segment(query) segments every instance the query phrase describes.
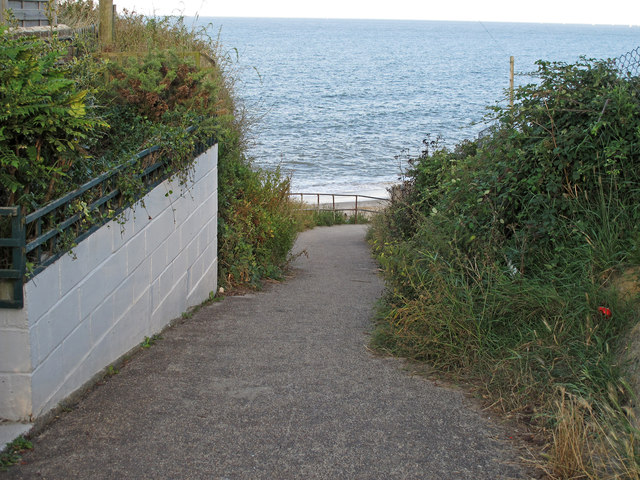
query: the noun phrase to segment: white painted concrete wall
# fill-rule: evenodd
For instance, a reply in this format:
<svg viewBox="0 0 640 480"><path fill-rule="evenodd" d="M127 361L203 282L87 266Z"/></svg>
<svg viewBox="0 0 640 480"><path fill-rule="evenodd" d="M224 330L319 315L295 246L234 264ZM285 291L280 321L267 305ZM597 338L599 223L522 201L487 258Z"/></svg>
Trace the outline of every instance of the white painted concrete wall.
<svg viewBox="0 0 640 480"><path fill-rule="evenodd" d="M25 307L21 310L0 309L0 419L21 421L34 419L50 410L108 365L140 343L144 338L158 332L181 313L207 299L210 292L216 290L217 274L217 144L196 160L195 171L187 192L179 198L180 186L167 180L144 197L145 208L138 206L134 212L129 210L124 226L111 221L74 248L75 259L66 254L25 285ZM171 189L175 194L166 196Z"/></svg>

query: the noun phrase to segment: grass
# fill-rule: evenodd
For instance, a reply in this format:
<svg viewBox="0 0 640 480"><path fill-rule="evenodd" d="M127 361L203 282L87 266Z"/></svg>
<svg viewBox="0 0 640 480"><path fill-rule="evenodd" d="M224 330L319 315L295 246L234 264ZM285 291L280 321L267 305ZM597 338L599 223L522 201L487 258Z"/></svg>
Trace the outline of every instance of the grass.
<svg viewBox="0 0 640 480"><path fill-rule="evenodd" d="M153 335L150 337L145 336L144 340L143 341L140 345L140 347L144 349L148 349L149 348L157 343L157 341L162 340L162 336L155 334L157 335Z"/></svg>
<svg viewBox="0 0 640 480"><path fill-rule="evenodd" d="M11 466L18 464L22 460L21 454L33 448L33 443L21 436L20 436L8 444L7 443L5 450L0 455L0 471L6 471Z"/></svg>
<svg viewBox="0 0 640 480"><path fill-rule="evenodd" d="M563 246L563 260L541 270L532 270L526 275L513 271L496 261L491 251L472 257L451 253L451 234L432 216L423 217L417 230L408 240L393 234L395 217L392 208L374 220L369 239L385 274L387 289L372 340L372 347L385 353L427 362L446 377L471 382L480 396L494 409L519 419L545 440L536 463L552 479L588 479L640 478L640 435L632 409L634 395L625 378L624 360L620 356L627 333L636 320L637 295L624 295L615 279L625 277L626 266L617 264L620 245L613 247L625 224L624 211L617 216L618 226L607 226L607 222L594 220L588 223L594 229L583 245Z"/></svg>
<svg viewBox="0 0 640 480"><path fill-rule="evenodd" d="M435 148L412 160L409 178L396 191L390 207L374 219L369 239L388 283L371 344L380 351L429 363L440 375L470 383L490 408L522 421L541 441L535 462L551 479L640 479L640 433L635 415L640 382L632 383L630 364L640 361L640 352L632 334L640 307L640 256L638 250L638 204L636 143L628 141L636 129L612 111L607 125L615 125L612 135L597 135L592 127L601 114L593 110L575 110L576 96L564 98L563 89L536 85L525 88L526 99L516 108L519 126L512 123L514 113L507 110L501 127L481 144L466 141L451 151ZM612 84L627 93L626 83L600 65L607 81L587 68L560 67L559 71L573 91L598 104ZM615 169L603 161L614 147L623 152ZM636 96L629 94L619 108L640 109ZM591 141L589 155L580 150ZM539 100L553 90L552 98Z"/></svg>
<svg viewBox="0 0 640 480"><path fill-rule="evenodd" d="M551 439L547 447L548 452L545 456L549 463L542 466L548 475L554 478L571 478L608 479L619 478L636 479L640 478L636 461L638 453L636 443L639 431L633 426L634 420L633 412L628 411L626 416L621 416L614 412L609 412L608 421L594 411L594 406L583 398L573 396L561 389L560 399L556 401L555 412L556 425L551 434Z"/></svg>
<svg viewBox="0 0 640 480"><path fill-rule="evenodd" d="M465 141L449 150L429 141L420 157L410 160L406 181L395 190L392 203L383 214L376 217L369 238L386 278L387 289L371 344L380 351L428 362L440 374L471 383L490 408L519 419L542 441L536 463L551 479L640 479L640 432L635 414L640 378L634 370L640 362L636 325L640 302L639 200L636 138L640 106L636 92L637 78L621 78L610 62L582 60L575 64L539 62L538 82L518 88L513 108L494 107L498 121L492 133L481 141Z"/></svg>
<svg viewBox="0 0 640 480"><path fill-rule="evenodd" d="M329 210L303 210L301 207L298 214L299 221L302 229L310 229L319 226L328 226L350 224L366 224L370 222L370 217L360 213L356 217L355 213L350 215L344 212Z"/></svg>

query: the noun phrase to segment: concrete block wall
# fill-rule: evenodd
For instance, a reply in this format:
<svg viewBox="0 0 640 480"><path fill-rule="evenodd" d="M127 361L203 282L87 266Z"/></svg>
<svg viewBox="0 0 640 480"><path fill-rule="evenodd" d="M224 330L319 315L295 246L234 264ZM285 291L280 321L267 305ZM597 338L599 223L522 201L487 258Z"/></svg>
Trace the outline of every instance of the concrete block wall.
<svg viewBox="0 0 640 480"><path fill-rule="evenodd" d="M187 309L207 299L210 292L216 290L217 269L217 144L199 157L186 193L179 197L166 193L182 191L180 187L167 180L144 197L144 206L127 212L124 225L113 221L105 225L73 249L74 256L66 255L25 284L25 307L21 310L0 309L0 418L18 421L31 420L47 412L88 381L98 372L140 343L146 337L156 333Z"/></svg>

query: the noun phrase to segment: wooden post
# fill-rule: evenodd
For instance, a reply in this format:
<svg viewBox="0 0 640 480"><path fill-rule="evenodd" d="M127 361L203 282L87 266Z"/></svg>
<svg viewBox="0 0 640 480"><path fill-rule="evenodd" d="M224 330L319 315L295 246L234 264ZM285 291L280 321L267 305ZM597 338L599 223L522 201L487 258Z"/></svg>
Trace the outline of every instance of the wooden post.
<svg viewBox="0 0 640 480"><path fill-rule="evenodd" d="M99 44L102 49L109 46L113 43L113 0L99 0Z"/></svg>
<svg viewBox="0 0 640 480"><path fill-rule="evenodd" d="M111 21L112 26L111 28L112 34L111 41L114 42L116 38L116 29L115 20L117 16L117 9L116 5L113 5Z"/></svg>
<svg viewBox="0 0 640 480"><path fill-rule="evenodd" d="M45 8L46 13L49 22L49 26L53 27L58 25L57 12L57 0L49 0Z"/></svg>
<svg viewBox="0 0 640 480"><path fill-rule="evenodd" d="M4 24L6 21L5 15L5 11L7 8L7 0L0 0L0 24Z"/></svg>
<svg viewBox="0 0 640 480"><path fill-rule="evenodd" d="M511 109L513 109L514 101L514 56L511 56L510 59L510 105Z"/></svg>

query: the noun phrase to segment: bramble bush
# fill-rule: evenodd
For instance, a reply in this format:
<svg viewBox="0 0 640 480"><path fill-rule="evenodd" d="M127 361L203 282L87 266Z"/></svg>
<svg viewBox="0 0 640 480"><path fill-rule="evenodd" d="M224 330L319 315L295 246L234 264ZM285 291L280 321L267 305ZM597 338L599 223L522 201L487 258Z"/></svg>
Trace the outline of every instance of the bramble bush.
<svg viewBox="0 0 640 480"><path fill-rule="evenodd" d="M376 223L369 238L385 273L388 289L372 344L383 351L428 361L442 371L476 381L488 403L524 419L545 435L547 461L543 468L555 478L639 477L637 432L629 414L634 394L628 387L617 351L624 346L624 336L633 322L637 299L616 289L616 279L640 260L638 255L640 188L640 103L638 78L621 78L611 62L580 59L576 64L538 62L538 82L516 89L514 109L498 106L492 108L497 122L488 138L460 143L451 151L429 141L421 157L411 160L407 180L393 192L393 203Z"/></svg>

